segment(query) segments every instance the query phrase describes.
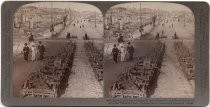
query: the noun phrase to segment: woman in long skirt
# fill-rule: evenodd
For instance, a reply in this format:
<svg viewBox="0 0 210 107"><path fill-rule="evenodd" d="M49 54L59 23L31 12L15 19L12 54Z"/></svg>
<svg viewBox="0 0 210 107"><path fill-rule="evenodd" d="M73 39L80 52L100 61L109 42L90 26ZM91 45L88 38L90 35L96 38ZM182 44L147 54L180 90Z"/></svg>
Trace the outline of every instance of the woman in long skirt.
<svg viewBox="0 0 210 107"><path fill-rule="evenodd" d="M124 45L121 45L120 48L121 55L120 53L121 57L121 62L124 62L125 60L126 51Z"/></svg>

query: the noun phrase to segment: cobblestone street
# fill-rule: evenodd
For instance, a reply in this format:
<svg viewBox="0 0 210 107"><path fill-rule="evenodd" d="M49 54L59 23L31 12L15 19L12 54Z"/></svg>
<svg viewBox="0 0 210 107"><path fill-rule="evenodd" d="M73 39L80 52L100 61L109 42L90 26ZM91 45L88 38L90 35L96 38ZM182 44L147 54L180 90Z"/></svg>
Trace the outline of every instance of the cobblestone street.
<svg viewBox="0 0 210 107"><path fill-rule="evenodd" d="M155 90L154 94L150 97L153 98L193 98L194 96L194 88L192 85L195 83L193 82L192 84L188 81L184 75L182 70L180 69L179 64L176 58L175 51L173 47L173 44L169 43L173 41L167 41L166 43L165 41L167 48L166 46L166 51L165 56L163 60L164 60L162 64L161 72L158 78L157 87Z"/></svg>
<svg viewBox="0 0 210 107"><path fill-rule="evenodd" d="M164 38L160 40L166 44L166 52L163 61L161 69L161 72L158 78L157 85L157 89L156 87L154 94L150 97L155 98L192 98L194 97L195 81L193 80L190 81L186 79L186 78L182 70L181 69L175 53L174 47L173 44L177 41L172 39L174 32L176 32L179 36L181 39L182 37L184 42L185 40L185 45L189 48L193 50L193 40L191 40L189 38L193 37L191 32L193 32L192 28L190 32L183 29L189 29L193 27L186 27L188 28L183 27L180 23L175 22L174 25L174 29L167 27L170 23L163 27L160 25L152 32L153 34L154 35L164 29L165 35L167 35L167 38ZM185 39L187 38L190 40Z"/></svg>
<svg viewBox="0 0 210 107"><path fill-rule="evenodd" d="M73 64L73 68L72 69L73 73L70 75L67 90L66 88L65 94L61 97L74 98L96 98L103 97L103 89L101 85L96 79L92 70L91 66L85 53L84 45L84 41L82 40L81 40L77 42L77 47Z"/></svg>

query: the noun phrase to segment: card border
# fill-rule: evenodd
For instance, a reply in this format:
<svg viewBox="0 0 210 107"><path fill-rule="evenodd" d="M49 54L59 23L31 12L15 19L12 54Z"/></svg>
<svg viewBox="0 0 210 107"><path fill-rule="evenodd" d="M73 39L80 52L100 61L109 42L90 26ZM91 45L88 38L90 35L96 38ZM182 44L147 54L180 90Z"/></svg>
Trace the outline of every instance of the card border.
<svg viewBox="0 0 210 107"><path fill-rule="evenodd" d="M190 8L194 14L195 18L195 50L196 62L195 85L195 98L155 98L133 99L123 99L101 98L47 98L43 99L35 98L21 98L13 97L12 93L12 83L13 61L13 36L12 21L13 15L16 9L20 6L25 4L39 2L44 2L42 1L4 1L1 8L2 15L1 19L2 31L2 41L1 39L2 51L1 49L2 54L1 59L2 57L1 82L1 100L4 105L9 106L69 106L158 106L203 106L208 105L209 101L209 6L207 2L193 2L195 1L182 2L178 1L168 2L166 3L175 3L182 4ZM60 2L73 2L86 3L91 4L97 6L101 10L103 14L107 11L107 9L114 5L122 3L126 3L139 2L137 1L57 1ZM133 101L133 104L122 104L122 102L128 100L131 102ZM140 1L143 2L167 2L165 1ZM141 102L141 105L135 103L134 101Z"/></svg>

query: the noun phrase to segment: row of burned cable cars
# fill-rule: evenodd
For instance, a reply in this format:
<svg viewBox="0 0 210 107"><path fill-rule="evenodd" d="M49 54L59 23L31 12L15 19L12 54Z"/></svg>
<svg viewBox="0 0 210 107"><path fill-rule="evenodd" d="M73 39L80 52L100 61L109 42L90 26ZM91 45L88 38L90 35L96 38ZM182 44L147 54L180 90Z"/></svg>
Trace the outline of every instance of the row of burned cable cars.
<svg viewBox="0 0 210 107"><path fill-rule="evenodd" d="M87 41L84 46L85 46L86 54L88 58L92 68L93 68L93 71L97 80L99 81L103 80L103 54L95 45L94 47L94 43L90 41Z"/></svg>
<svg viewBox="0 0 210 107"><path fill-rule="evenodd" d="M152 51L148 54L146 56L140 57L138 59L135 63L128 67L126 67L125 71L121 74L118 76L117 81L116 80L112 86L111 85L110 97L115 98L142 98L149 97L149 96L154 88L156 87L154 87L157 81L158 75L159 77L160 69L162 64L163 58L165 51L165 44L160 42L158 42Z"/></svg>
<svg viewBox="0 0 210 107"><path fill-rule="evenodd" d="M185 75L185 77L189 80L195 79L194 78L195 72L195 68L193 52L190 51L183 43L183 41L176 41L178 42L174 42L174 46L175 50L179 63L180 66Z"/></svg>
<svg viewBox="0 0 210 107"><path fill-rule="evenodd" d="M54 56L50 56L46 58L45 58L43 66L41 69L35 72L29 74L28 78L23 84L21 88L21 96L24 97L39 97L44 98L46 97L55 98L60 96L66 87L67 86L68 78L71 73L71 70L74 56L76 47L75 43L69 42L62 48L60 50L58 54Z"/></svg>

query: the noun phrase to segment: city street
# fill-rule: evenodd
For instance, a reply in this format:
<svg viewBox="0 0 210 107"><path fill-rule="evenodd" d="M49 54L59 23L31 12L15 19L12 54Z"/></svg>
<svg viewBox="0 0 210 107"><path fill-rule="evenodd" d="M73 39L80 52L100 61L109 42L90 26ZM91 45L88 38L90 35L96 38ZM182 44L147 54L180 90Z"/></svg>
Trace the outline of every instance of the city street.
<svg viewBox="0 0 210 107"><path fill-rule="evenodd" d="M175 31L180 39L181 38L184 43L189 49L194 50L193 47L194 46L193 41L194 43L193 39L190 40L191 37L192 39L194 35L192 35L194 30L192 26L184 27L181 23L175 22L171 22L174 23L174 28L169 28L168 26L172 23L167 24L163 27L162 28L160 24L157 28L155 33L155 31L151 32L155 35L157 32L161 32L164 28L164 35L166 35L168 37L160 40L166 44L166 51L163 63L162 62L163 67L162 65L160 76L158 78L158 84L156 89L154 93L151 97L154 98L193 98L194 96L195 88L194 84L195 86L194 80L187 80L184 74L179 65L179 63L175 54L175 49L174 51L173 43L177 40L173 40L172 38L174 34Z"/></svg>
<svg viewBox="0 0 210 107"><path fill-rule="evenodd" d="M73 71L72 75L70 75L69 79L68 86L66 89L65 94L62 96L60 97L75 98L94 98L103 97L103 89L102 84L97 81L93 72L93 70L85 53L84 44L85 40L84 42L83 38L86 32L90 38L102 38L102 35L99 35L97 31L96 30L92 28L91 24L86 22L84 22L76 24L76 26L70 25L60 34L63 35L58 37L64 38L68 31L69 33L70 31L71 35L79 37L78 38L78 40L76 40L76 44L77 46L75 56L74 58L72 71ZM84 29L79 27L83 25L84 25ZM82 19L77 19L80 20L84 20ZM91 31L91 33L88 32Z"/></svg>
<svg viewBox="0 0 210 107"><path fill-rule="evenodd" d="M89 61L85 53L84 46L84 42L83 38L86 32L90 38L101 38L102 36L97 32L93 29L92 24L87 22L82 22L84 23L79 23L74 26L71 24L64 29L57 37L57 39L55 38L51 38L40 40L43 41L47 51L46 52L45 56L47 56L56 55L57 51L62 47L62 45L69 41L69 40L65 39L68 32L72 34L70 35L77 36L77 39L72 39L73 42L76 42L76 49L75 58L73 64L72 73L69 78L68 85L66 89L64 94L60 97L89 98L94 98L103 97L103 93L102 82L98 82L95 77L95 75L92 71L92 69L89 63ZM14 83L13 87L15 96L20 96L19 92L23 83L27 79L27 75L38 70L42 67L43 62L39 61L31 62L32 61L26 62L23 60L22 55L20 55L14 59L14 74L13 79ZM99 41L95 43L100 44L102 43L100 41L96 40L93 41ZM85 27L84 28L80 28L81 25L85 25ZM76 19L75 21L79 20L83 20L81 19ZM91 31L91 33L88 32ZM24 77L22 76L25 75Z"/></svg>
<svg viewBox="0 0 210 107"><path fill-rule="evenodd" d="M170 43L174 41L165 41L167 48L166 46L166 51L163 63L162 64L161 72L158 78L157 85L157 89L156 87L154 94L150 97L153 98L193 98L194 96L194 87L193 87L195 83L193 81L192 83L186 79L183 72L180 67L176 58L175 51L173 47L173 44Z"/></svg>
<svg viewBox="0 0 210 107"><path fill-rule="evenodd" d="M85 53L84 45L83 47L85 41L82 40L77 42L77 49L75 55L74 61L73 62L73 66L72 70L73 72L69 79L68 83L68 87L66 89L65 94L61 97L68 98L96 98L103 97L103 89L102 84L101 84L96 80L94 72L91 71L94 69L92 69L87 57Z"/></svg>
<svg viewBox="0 0 210 107"><path fill-rule="evenodd" d="M166 44L166 50L163 61L161 69L161 73L159 75L157 82L157 87L156 85L153 94L149 97L154 98L193 98L194 96L194 89L195 85L194 80L187 80L187 79L184 74L179 65L179 63L177 59L173 45L174 42L179 41L174 39L173 38L175 31L178 36L179 40L180 38L188 48L193 51L194 42L193 37L193 31L194 31L193 27L188 25L189 26L184 27L181 23L175 21L170 23L165 24L165 26L162 26L162 25L164 21L163 22L158 24L155 28L152 29L150 33L141 37L141 40L135 39L136 38L130 39L131 42L134 46L135 50L134 57L138 57L146 55L146 53L150 52L153 47L154 47L154 43L160 40L162 42ZM111 86L116 80L118 75L125 71L125 68L130 66L131 63L127 62L120 62L116 64L114 62L111 55L111 50L113 47L113 43L109 43L105 44L105 50L106 56L105 61L104 68L106 72L104 76L105 76L105 97L108 97L109 91L111 87ZM157 40L155 40L157 32L158 33L160 33L160 38ZM169 28L169 27L173 22L173 28ZM164 32L162 35L162 30L164 30ZM131 62L134 63L135 61Z"/></svg>

